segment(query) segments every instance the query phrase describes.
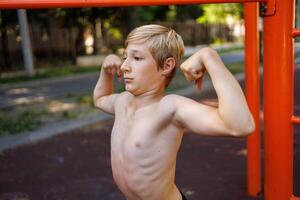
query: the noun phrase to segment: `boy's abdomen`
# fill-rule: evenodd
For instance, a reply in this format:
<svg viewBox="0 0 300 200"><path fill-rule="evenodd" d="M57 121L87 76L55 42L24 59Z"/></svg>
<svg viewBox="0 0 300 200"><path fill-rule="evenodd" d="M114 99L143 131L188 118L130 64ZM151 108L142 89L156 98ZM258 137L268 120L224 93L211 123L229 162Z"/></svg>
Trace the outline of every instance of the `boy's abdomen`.
<svg viewBox="0 0 300 200"><path fill-rule="evenodd" d="M119 188L125 195L134 199L154 199L153 196L165 196L174 184L175 168L177 151L176 138L172 141L172 138L168 141L161 135L162 133L150 136L152 134L146 131L136 133L134 128L127 130L130 132L124 131L120 132L114 127L111 140L111 162L114 179ZM167 141L168 145L164 144Z"/></svg>

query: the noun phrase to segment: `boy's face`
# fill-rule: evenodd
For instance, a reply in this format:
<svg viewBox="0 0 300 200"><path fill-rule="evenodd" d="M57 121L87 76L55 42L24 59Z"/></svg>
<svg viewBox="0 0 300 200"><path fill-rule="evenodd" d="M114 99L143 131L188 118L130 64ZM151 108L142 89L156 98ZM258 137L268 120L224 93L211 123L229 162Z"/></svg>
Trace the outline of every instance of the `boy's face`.
<svg viewBox="0 0 300 200"><path fill-rule="evenodd" d="M121 67L123 73L126 89L128 91L137 96L138 95L164 87L165 76L162 75L162 70L157 70L157 64L150 51L149 50L147 43L129 43L125 51L124 56L124 61Z"/></svg>

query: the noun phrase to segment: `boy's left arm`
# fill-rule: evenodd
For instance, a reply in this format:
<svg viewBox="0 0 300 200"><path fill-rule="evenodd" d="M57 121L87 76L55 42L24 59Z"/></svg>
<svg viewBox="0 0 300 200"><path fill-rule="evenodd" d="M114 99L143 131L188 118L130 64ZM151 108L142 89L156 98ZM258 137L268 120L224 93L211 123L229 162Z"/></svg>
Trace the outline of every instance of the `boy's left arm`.
<svg viewBox="0 0 300 200"><path fill-rule="evenodd" d="M203 48L188 59L180 66L187 79L195 81L197 88L200 88L204 72L207 71L211 78L214 87L217 94L219 103L218 107L214 107L205 105L184 97L178 97L175 101L175 121L196 133L204 135L217 136L245 136L253 131L255 127L254 121L250 112L243 92L235 78L224 65L219 56L213 49L207 48Z"/></svg>

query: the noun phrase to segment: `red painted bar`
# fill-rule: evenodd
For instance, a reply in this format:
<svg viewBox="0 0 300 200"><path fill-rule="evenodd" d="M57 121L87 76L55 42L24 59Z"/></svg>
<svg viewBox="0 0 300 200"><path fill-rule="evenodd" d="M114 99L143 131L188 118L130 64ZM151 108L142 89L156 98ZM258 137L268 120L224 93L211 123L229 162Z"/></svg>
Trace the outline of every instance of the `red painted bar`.
<svg viewBox="0 0 300 200"><path fill-rule="evenodd" d="M264 150L264 170L265 174L264 179L264 196L265 200L289 200L292 198L293 186L293 125L291 122L291 117L293 114L293 86L294 52L293 39L291 34L294 27L294 0L276 0L276 11L274 15L264 17L264 89Z"/></svg>
<svg viewBox="0 0 300 200"><path fill-rule="evenodd" d="M33 9L44 8L67 7L108 7L113 6L117 7L126 6L137 6L158 5L168 5L183 4L181 5L188 4L196 4L219 3L233 3L256 2L264 2L267 0L0 0L0 9Z"/></svg>
<svg viewBox="0 0 300 200"><path fill-rule="evenodd" d="M289 200L300 200L300 197L292 196L293 197Z"/></svg>
<svg viewBox="0 0 300 200"><path fill-rule="evenodd" d="M260 90L259 83L260 78L259 71L259 36L258 25L259 7L258 3L244 3L245 35L245 91L248 104L255 121L256 127L255 131L247 138L247 187L248 195L256 197L261 191L261 158L260 151L261 147L260 130Z"/></svg>
<svg viewBox="0 0 300 200"><path fill-rule="evenodd" d="M299 37L300 35L300 29L293 29L292 34L293 37Z"/></svg>
<svg viewBox="0 0 300 200"><path fill-rule="evenodd" d="M292 116L291 121L292 123L296 124L300 124L300 117L294 116Z"/></svg>

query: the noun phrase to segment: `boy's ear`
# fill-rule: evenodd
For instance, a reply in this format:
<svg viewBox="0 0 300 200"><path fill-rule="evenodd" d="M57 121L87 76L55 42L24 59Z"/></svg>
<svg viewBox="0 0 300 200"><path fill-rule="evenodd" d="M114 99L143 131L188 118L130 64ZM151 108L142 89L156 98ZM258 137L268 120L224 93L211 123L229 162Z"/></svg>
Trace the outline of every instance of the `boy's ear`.
<svg viewBox="0 0 300 200"><path fill-rule="evenodd" d="M176 66L176 62L174 58L172 57L170 57L166 59L164 63L162 74L162 75L167 76L169 75Z"/></svg>

